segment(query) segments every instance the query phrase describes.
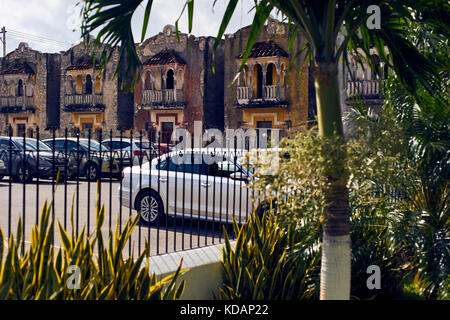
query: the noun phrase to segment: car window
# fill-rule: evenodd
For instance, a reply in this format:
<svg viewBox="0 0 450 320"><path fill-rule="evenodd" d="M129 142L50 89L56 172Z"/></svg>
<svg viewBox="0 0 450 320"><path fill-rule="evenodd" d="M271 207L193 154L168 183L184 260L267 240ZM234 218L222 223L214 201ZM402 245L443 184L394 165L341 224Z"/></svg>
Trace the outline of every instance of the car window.
<svg viewBox="0 0 450 320"><path fill-rule="evenodd" d="M125 141L120 142L119 140L119 142L121 145L120 149L121 147L121 149L128 148L130 145L130 143Z"/></svg>
<svg viewBox="0 0 450 320"><path fill-rule="evenodd" d="M138 149L151 149L151 146L149 142L135 142L135 146L136 145Z"/></svg>
<svg viewBox="0 0 450 320"><path fill-rule="evenodd" d="M8 150L10 145L10 143L9 139L1 139L0 142L0 149L4 150ZM13 142L11 141L12 142L12 146L13 148L15 147Z"/></svg>
<svg viewBox="0 0 450 320"><path fill-rule="evenodd" d="M177 156L168 157L160 163L159 168L161 170L173 171L189 173L195 174L208 175L208 167L200 157L202 155L196 154L184 154L180 156L176 155ZM190 159L187 158L190 156Z"/></svg>
<svg viewBox="0 0 450 320"><path fill-rule="evenodd" d="M84 146L83 147L86 151L88 150L92 152L105 151L109 151L109 147L105 146L94 140L80 140L79 142L80 146Z"/></svg>
<svg viewBox="0 0 450 320"><path fill-rule="evenodd" d="M65 144L64 140L55 140L55 150L58 151L65 151ZM52 147L53 142L51 141L48 142L50 143L46 144L50 147Z"/></svg>
<svg viewBox="0 0 450 320"><path fill-rule="evenodd" d="M102 146L105 147L110 148L112 150L117 150L121 148L120 141L108 140L106 140L102 142Z"/></svg>
<svg viewBox="0 0 450 320"><path fill-rule="evenodd" d="M22 149L34 151L39 149L41 151L52 151L50 147L44 143L38 140L29 138L25 138L25 143L22 138L18 138L16 139L15 140L16 144Z"/></svg>

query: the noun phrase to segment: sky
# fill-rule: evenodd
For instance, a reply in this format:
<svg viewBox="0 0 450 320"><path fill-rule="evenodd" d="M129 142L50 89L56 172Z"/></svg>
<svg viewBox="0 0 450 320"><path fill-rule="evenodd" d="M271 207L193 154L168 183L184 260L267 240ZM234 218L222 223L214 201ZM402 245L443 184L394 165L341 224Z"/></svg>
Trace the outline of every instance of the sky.
<svg viewBox="0 0 450 320"><path fill-rule="evenodd" d="M32 48L39 51L52 53L66 50L80 42L79 17L80 7L75 5L81 0L0 0L0 28L4 26L7 32L6 34L7 54L17 48L20 42L26 42ZM221 21L226 8L227 0L218 0L213 8L214 0L195 0L194 19L192 34L199 36L216 36ZM154 0L148 28L146 38L150 37L162 31L163 27L168 24L174 25L180 15L185 0ZM245 26L251 24L254 14L251 10L254 0L241 0L231 21L226 33L232 33ZM143 19L144 7L140 7L133 18L133 32L137 43L140 39ZM180 32L188 32L187 9L179 23ZM0 42L0 55L4 52Z"/></svg>

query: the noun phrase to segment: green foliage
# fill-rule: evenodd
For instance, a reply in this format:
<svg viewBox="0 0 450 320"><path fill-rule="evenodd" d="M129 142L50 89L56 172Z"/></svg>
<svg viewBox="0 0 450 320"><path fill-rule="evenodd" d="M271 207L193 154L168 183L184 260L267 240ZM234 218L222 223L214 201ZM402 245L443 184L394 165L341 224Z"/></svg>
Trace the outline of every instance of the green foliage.
<svg viewBox="0 0 450 320"><path fill-rule="evenodd" d="M234 231L237 235L236 243L233 248L225 230L225 247L223 251L223 261L224 283L219 293L219 298L226 300L284 300L313 299L318 297L318 287L320 267L320 251L317 236L319 229L319 225L304 227L301 232L295 231L293 227L281 227L274 216L268 212L261 218L253 214L249 219L248 223L240 227L234 221Z"/></svg>
<svg viewBox="0 0 450 320"><path fill-rule="evenodd" d="M182 294L184 287L184 281L177 283L177 279L181 273L181 262L177 272L159 281L154 274L150 274L149 267L149 248L146 242L144 251L135 259L132 255L125 259L122 252L139 218L128 219L123 231L119 233L117 227L114 235L110 229L108 243L104 243L101 229L103 224L105 211L103 206L96 211L96 230L89 237L84 227L77 236L73 227L73 208L71 216L72 229L70 235L59 222L57 222L63 248L56 249L52 244L54 240L55 219L51 211L51 206L45 202L41 214L39 224L32 228L30 246L22 254L19 249L25 245L23 237L22 222L18 223L16 237L10 235L7 248L4 248L4 235L0 228L0 300L20 299L21 300L117 300L130 299L149 300L178 299ZM70 289L68 285L71 281L71 266L77 266L79 270L79 289Z"/></svg>
<svg viewBox="0 0 450 320"><path fill-rule="evenodd" d="M353 203L352 200L357 200L350 196L352 209L351 228L352 256L352 280L351 287L352 297L356 299L397 299L402 293L402 283L408 275L407 269L408 265L400 256L400 250L395 246L394 242L390 236L389 227L389 212L385 209L389 206L381 202L375 205L372 203L369 205L358 203ZM366 281L369 276L366 271L370 265L375 265L380 268L381 282L381 289L368 289Z"/></svg>
<svg viewBox="0 0 450 320"><path fill-rule="evenodd" d="M410 162L413 169L411 174L404 180L402 189L403 199L399 204L395 217L393 235L398 246L403 247L411 262L411 270L414 274L414 280L423 295L430 299L448 299L450 295L450 198L449 188L450 181L450 101L448 91L440 97L435 97L422 88L418 92L418 97L411 97L399 86L397 78L390 78L386 91L386 100L399 124L405 128L405 134L408 144L404 153ZM449 80L448 74L443 73L441 79L443 89L448 88Z"/></svg>

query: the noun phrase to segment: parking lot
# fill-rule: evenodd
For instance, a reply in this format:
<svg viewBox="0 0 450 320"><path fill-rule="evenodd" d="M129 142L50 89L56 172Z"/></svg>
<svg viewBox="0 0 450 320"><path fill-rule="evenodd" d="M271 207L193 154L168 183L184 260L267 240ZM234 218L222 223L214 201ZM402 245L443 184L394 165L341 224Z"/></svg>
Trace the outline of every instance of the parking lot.
<svg viewBox="0 0 450 320"><path fill-rule="evenodd" d="M10 182L8 177L4 177L0 182L0 203L2 207L0 218L0 226L6 236L9 232L16 233L17 224L20 217L25 223L25 242L29 245L30 237L30 231L37 221L45 201L50 202L54 193L52 208L56 217L67 230L71 230L70 218L72 210L75 231L80 232L84 225L90 234L95 230L97 197L97 183L88 181L84 179L70 180L56 185L52 180L34 180L28 183L22 183ZM224 226L220 224L190 219L187 211L184 217L169 218L161 225L150 227L141 223L134 230L132 240L124 254L128 254L133 250L135 256L139 249L144 249L145 240L149 242L151 255L160 254L187 249L221 242ZM120 231L126 223L130 216L135 217L137 212L121 205L118 189L121 182L115 179L104 178L98 186L101 203L105 206L105 217L103 228L105 238L110 227L114 232L117 225ZM61 246L59 233L55 227L55 246Z"/></svg>

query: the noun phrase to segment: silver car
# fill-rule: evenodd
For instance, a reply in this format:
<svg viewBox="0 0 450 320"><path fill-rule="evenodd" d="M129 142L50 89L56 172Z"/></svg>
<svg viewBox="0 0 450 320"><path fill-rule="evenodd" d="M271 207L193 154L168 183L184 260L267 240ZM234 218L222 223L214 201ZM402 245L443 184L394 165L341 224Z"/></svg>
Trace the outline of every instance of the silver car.
<svg viewBox="0 0 450 320"><path fill-rule="evenodd" d="M171 152L141 166L125 168L122 173L122 183L118 190L122 205L138 211L143 221L151 225L159 224L167 216L182 216L222 222L231 222L233 216L239 222L245 222L252 211L258 205L257 201L253 201L253 191L249 186L253 174L239 164L238 159L244 154L222 149L218 150L192 149L187 150Z"/></svg>

